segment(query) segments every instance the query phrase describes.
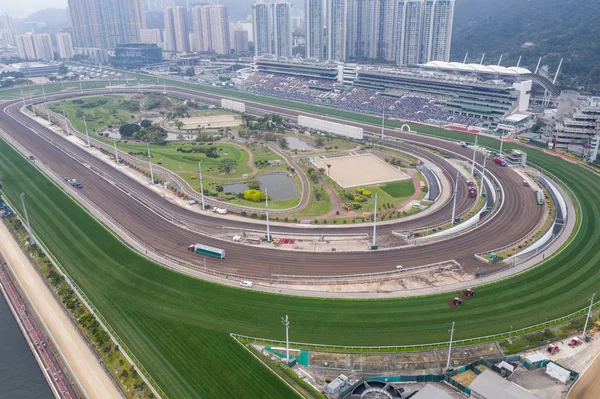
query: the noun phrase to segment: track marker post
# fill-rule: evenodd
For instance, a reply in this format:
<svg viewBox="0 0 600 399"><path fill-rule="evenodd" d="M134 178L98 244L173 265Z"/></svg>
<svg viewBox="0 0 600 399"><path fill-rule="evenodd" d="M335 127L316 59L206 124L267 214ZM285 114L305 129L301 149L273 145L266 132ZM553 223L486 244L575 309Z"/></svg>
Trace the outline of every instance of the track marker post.
<svg viewBox="0 0 600 399"><path fill-rule="evenodd" d="M25 194L22 192L20 195L21 200L26 221L28 234L29 236L29 245L31 246L35 244L36 244L32 231L26 208L25 199Z"/></svg>
<svg viewBox="0 0 600 399"><path fill-rule="evenodd" d="M147 143L147 147L148 157L149 166L151 177L151 185L154 185L154 179L152 166L150 149L149 147L149 143Z"/></svg>
<svg viewBox="0 0 600 399"><path fill-rule="evenodd" d="M585 336L586 331L590 316L591 316L592 307L594 302L595 293L593 293L592 297L588 300L590 300L590 304L588 312L586 318L583 331L581 336L582 340L586 337Z"/></svg>
<svg viewBox="0 0 600 399"><path fill-rule="evenodd" d="M282 323L286 330L286 365L289 364L290 359L289 352L289 329L290 323L287 313L284 319L284 317L281 318Z"/></svg>
<svg viewBox="0 0 600 399"><path fill-rule="evenodd" d="M448 354L446 369L446 371L450 371L451 369L450 365L451 359L451 354L453 338L453 334L455 330L455 323L453 320L452 324L452 328L449 330L450 334L450 338Z"/></svg>

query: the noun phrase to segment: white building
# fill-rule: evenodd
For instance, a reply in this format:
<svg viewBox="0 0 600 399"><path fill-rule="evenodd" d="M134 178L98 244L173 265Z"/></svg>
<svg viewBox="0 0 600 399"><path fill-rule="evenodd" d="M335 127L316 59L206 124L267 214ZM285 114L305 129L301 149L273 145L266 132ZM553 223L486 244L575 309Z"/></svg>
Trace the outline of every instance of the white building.
<svg viewBox="0 0 600 399"><path fill-rule="evenodd" d="M568 91L563 91L559 99L559 104L555 118L555 125L553 130L552 137L555 149L564 150L582 155L590 162L594 162L597 158L600 139L600 97L581 97L578 92Z"/></svg>
<svg viewBox="0 0 600 399"><path fill-rule="evenodd" d="M72 58L75 53L73 46L71 35L68 33L59 33L55 35L56 39L58 54L60 59L68 59Z"/></svg>
<svg viewBox="0 0 600 399"><path fill-rule="evenodd" d="M168 7L164 10L165 32L165 50L173 53L190 52L189 33L186 11L184 7Z"/></svg>
<svg viewBox="0 0 600 399"><path fill-rule="evenodd" d="M37 59L35 50L34 46L33 35L31 34L26 34L22 35L16 35L16 41L18 52L19 57L26 60L33 60Z"/></svg>
<svg viewBox="0 0 600 399"><path fill-rule="evenodd" d="M162 44L161 39L160 29L144 29L140 30L140 39L142 43L155 44L159 45L160 46Z"/></svg>
<svg viewBox="0 0 600 399"><path fill-rule="evenodd" d="M33 34L29 33L24 35L17 35L17 45L19 57L28 60L37 60L50 61L54 60L54 54L52 46L51 39L49 34Z"/></svg>
<svg viewBox="0 0 600 399"><path fill-rule="evenodd" d="M275 57L292 57L292 48L293 44L292 37L292 23L291 18L292 4L284 1L278 1L272 5L273 27L273 48Z"/></svg>
<svg viewBox="0 0 600 399"><path fill-rule="evenodd" d="M325 26L324 13L324 0L305 0L305 10L306 14L305 18L306 32L306 51L305 58L325 59L324 43L324 30ZM369 0L373 2L377 0Z"/></svg>
<svg viewBox="0 0 600 399"><path fill-rule="evenodd" d="M16 37L17 35L12 23L12 18L8 15L0 15L0 46L16 46L17 44Z"/></svg>

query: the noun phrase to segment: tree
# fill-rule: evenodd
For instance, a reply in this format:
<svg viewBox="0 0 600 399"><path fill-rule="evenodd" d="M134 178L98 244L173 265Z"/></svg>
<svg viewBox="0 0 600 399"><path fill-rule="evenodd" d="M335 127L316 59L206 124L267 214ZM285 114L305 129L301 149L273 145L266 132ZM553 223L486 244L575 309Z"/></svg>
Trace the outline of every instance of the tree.
<svg viewBox="0 0 600 399"><path fill-rule="evenodd" d="M288 149L289 147L289 145L286 138L284 136L280 136L278 139L279 146L283 149Z"/></svg>
<svg viewBox="0 0 600 399"><path fill-rule="evenodd" d="M325 146L325 140L322 136L318 136L315 141L316 148L317 147L321 148L324 144Z"/></svg>
<svg viewBox="0 0 600 399"><path fill-rule="evenodd" d="M195 76L195 69L192 67L188 67L186 70L186 76L193 77L191 76Z"/></svg>
<svg viewBox="0 0 600 399"><path fill-rule="evenodd" d="M260 202L266 199L266 194L259 190L245 190L243 194L244 199L255 202Z"/></svg>
<svg viewBox="0 0 600 399"><path fill-rule="evenodd" d="M220 161L219 166L219 171L226 174L229 174L237 168L237 163L235 160L231 159L224 159Z"/></svg>
<svg viewBox="0 0 600 399"><path fill-rule="evenodd" d="M259 190L261 182L255 179L253 179L246 182L246 184L250 190Z"/></svg>
<svg viewBox="0 0 600 399"><path fill-rule="evenodd" d="M152 122L151 121L147 119L143 119L140 124L141 128L147 128L151 126L152 124Z"/></svg>
<svg viewBox="0 0 600 399"><path fill-rule="evenodd" d="M181 129L184 125L184 124L181 120L177 119L176 118L173 122L173 124L179 129L177 130L181 130Z"/></svg>
<svg viewBox="0 0 600 399"><path fill-rule="evenodd" d="M138 132L141 128L139 125L135 124L125 124L120 126L119 130L119 134L123 137L132 137L134 133Z"/></svg>

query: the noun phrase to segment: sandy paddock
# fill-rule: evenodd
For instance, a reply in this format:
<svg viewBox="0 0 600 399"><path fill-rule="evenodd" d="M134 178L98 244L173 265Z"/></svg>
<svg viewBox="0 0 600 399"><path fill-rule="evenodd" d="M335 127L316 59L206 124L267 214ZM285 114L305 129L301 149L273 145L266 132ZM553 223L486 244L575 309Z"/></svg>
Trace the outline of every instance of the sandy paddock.
<svg viewBox="0 0 600 399"><path fill-rule="evenodd" d="M227 114L223 115L216 115L199 117L183 118L179 120L184 123L183 129L195 129L199 127L204 128L216 128L235 127L241 125L241 119L235 115L231 114Z"/></svg>
<svg viewBox="0 0 600 399"><path fill-rule="evenodd" d="M353 155L341 157L325 159L319 159L311 162L318 168L324 168L326 172L328 171L327 164L332 165L329 171L331 178L339 185L343 188L347 188L372 185L377 184L402 180L411 179L411 177L405 173L388 164L382 160L370 154L365 154L361 155Z"/></svg>

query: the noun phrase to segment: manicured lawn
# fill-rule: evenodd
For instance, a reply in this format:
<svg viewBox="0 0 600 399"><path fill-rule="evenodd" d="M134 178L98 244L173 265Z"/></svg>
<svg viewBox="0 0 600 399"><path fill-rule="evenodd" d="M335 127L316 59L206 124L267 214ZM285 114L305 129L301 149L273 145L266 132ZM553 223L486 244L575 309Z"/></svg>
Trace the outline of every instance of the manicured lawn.
<svg viewBox="0 0 600 399"><path fill-rule="evenodd" d="M389 195L394 198L406 198L412 196L415 192L415 188L412 179L410 180L406 180L388 183L381 185L380 189Z"/></svg>

